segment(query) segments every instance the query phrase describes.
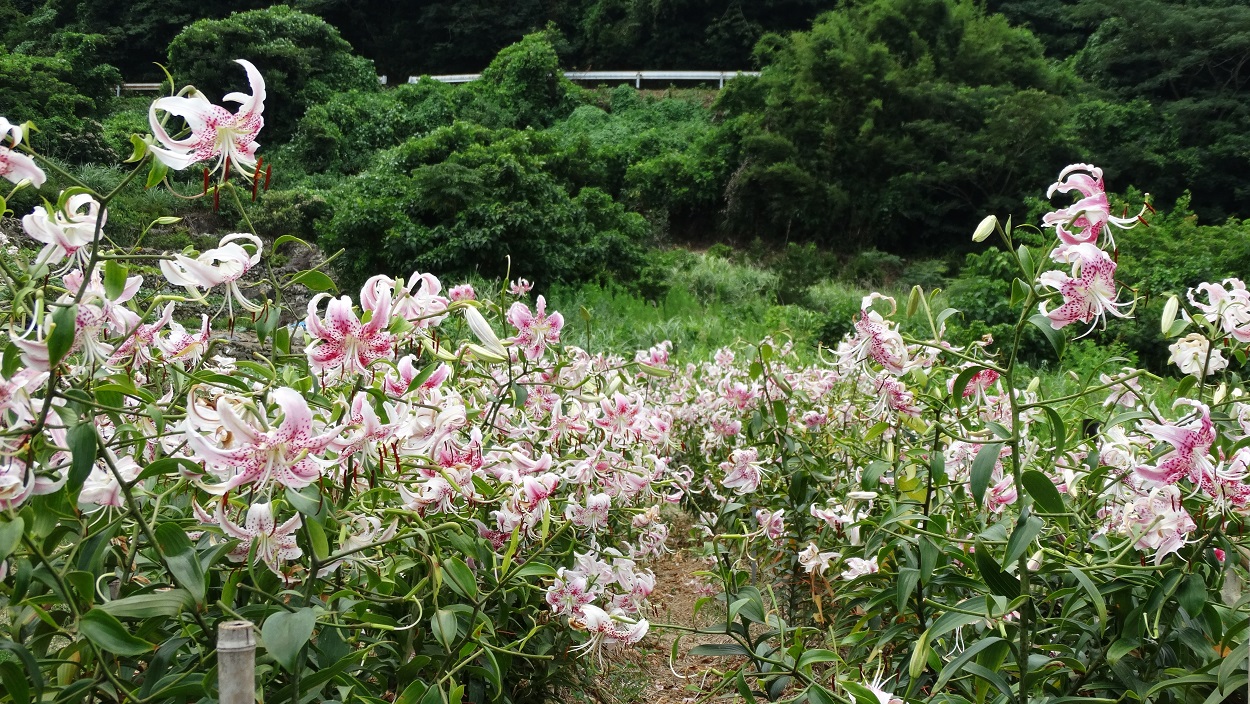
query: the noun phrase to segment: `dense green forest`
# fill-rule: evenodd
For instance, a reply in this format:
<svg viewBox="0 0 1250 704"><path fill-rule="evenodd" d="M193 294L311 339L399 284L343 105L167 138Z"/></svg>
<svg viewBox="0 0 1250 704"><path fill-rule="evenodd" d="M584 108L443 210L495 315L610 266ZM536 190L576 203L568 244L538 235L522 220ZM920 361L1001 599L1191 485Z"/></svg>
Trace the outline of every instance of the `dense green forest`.
<svg viewBox="0 0 1250 704"><path fill-rule="evenodd" d="M251 208L250 219L265 235L295 233L343 254L336 262L345 285L380 271L424 270L619 286L651 300L663 299L676 272L697 266L671 246L729 244L724 257L762 266L778 277L769 304L820 307L812 288L837 279L852 285L943 285L966 312L965 337L992 334L1012 316L986 307L987 291L1008 291L1011 274L996 253L969 255L968 234L986 212L1034 217L1041 209L1038 186L1073 161L1100 165L1111 188L1139 206L1146 189L1160 214L1123 241L1144 306L1196 282L1189 276L1244 273L1250 254L1241 222L1250 210L1250 7L1233 0L1013 0L764 0L597 0L511 3L305 0L287 5L217 0L119 3L81 0L0 0L0 114L16 122L35 120L39 149L98 178L116 178L101 165L129 155L131 133L146 131L148 96L113 95L116 83L163 78L162 67L215 99L245 84L234 57L254 61L268 83L262 154L274 170L273 188ZM559 69L759 69L762 74L715 87L637 91L631 86L577 87ZM205 203L186 205L155 190L128 206L137 231L145 214L173 207L205 213ZM471 84L402 83L406 75L482 71L482 79ZM1117 340L1128 349L1149 349L1150 325ZM174 188L197 190L195 174L172 176ZM196 243L174 227L172 242ZM838 324L819 334L826 339L842 333Z"/></svg>

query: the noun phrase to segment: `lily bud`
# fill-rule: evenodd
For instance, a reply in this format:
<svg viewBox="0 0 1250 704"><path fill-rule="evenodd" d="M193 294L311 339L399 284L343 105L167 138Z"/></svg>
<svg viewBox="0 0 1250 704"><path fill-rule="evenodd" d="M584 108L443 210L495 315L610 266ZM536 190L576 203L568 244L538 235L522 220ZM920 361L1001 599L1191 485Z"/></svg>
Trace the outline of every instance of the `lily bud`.
<svg viewBox="0 0 1250 704"><path fill-rule="evenodd" d="M1213 397L1213 404L1218 405L1224 401L1228 393L1228 387L1226 383L1221 383L1219 387L1216 390Z"/></svg>
<svg viewBox="0 0 1250 704"><path fill-rule="evenodd" d="M500 358L507 359L508 355L502 344L487 321L475 307L466 307L464 310L466 319L471 331L482 343L485 348Z"/></svg>
<svg viewBox="0 0 1250 704"><path fill-rule="evenodd" d="M980 223L975 230L972 239L973 242L983 242L993 234L994 230L998 223L996 216L992 215L987 215Z"/></svg>
<svg viewBox="0 0 1250 704"><path fill-rule="evenodd" d="M1038 550L1030 557L1026 565L1029 572L1036 572L1040 569L1042 560L1042 551Z"/></svg>
<svg viewBox="0 0 1250 704"><path fill-rule="evenodd" d="M1171 328L1176 319L1179 308L1179 300L1177 296L1173 295L1166 301L1161 320L1161 331L1166 336Z"/></svg>

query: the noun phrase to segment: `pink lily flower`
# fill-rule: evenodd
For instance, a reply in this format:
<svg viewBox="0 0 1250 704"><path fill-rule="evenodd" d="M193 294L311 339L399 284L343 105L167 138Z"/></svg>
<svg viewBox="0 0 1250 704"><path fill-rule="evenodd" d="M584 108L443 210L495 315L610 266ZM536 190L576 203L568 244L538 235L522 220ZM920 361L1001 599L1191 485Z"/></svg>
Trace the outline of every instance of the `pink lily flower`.
<svg viewBox="0 0 1250 704"><path fill-rule="evenodd" d="M194 258L179 254L171 260L160 260L160 266L163 274L172 285L185 287L195 296L199 296L197 289L207 289L223 284L228 284L230 299L239 303L242 308L253 313L262 311L263 307L253 303L244 296L238 286L238 280L260 261L262 246L260 238L248 233L236 233L223 236L218 247L207 251ZM254 253L250 253L238 242L248 242L255 247Z"/></svg>
<svg viewBox="0 0 1250 704"><path fill-rule="evenodd" d="M186 360L193 364L197 364L207 349L211 334L208 315L203 313L201 330L195 334L188 333L180 323L172 321L169 324L169 333L165 337L156 339L155 344L162 353L165 359L171 361L179 361Z"/></svg>
<svg viewBox="0 0 1250 704"><path fill-rule="evenodd" d="M204 460L209 473L225 481L204 488L212 493L223 494L242 485L254 484L257 490L263 490L272 481L286 487L297 489L307 486L322 476L323 461L313 456L329 448L343 429L338 427L319 434L315 432L312 413L304 397L294 389L284 387L272 390L270 397L283 414L275 428L265 417L243 419L236 410L237 401L223 395L216 402L216 422L224 433L211 436L201 434L200 427L210 425L214 420L210 415L200 416L193 424L190 411L184 433L191 450ZM195 406L194 390L187 407Z"/></svg>
<svg viewBox="0 0 1250 704"><path fill-rule="evenodd" d="M1109 247L1114 247L1114 242L1107 224L1130 230L1136 223L1140 214L1132 218L1112 217L1103 179L1103 173L1100 168L1087 164L1072 164L1061 171L1058 181L1050 186L1046 196L1051 199L1056 192L1063 193L1078 191L1082 197L1071 206L1048 213L1043 218L1043 227L1055 227L1059 239L1065 244L1096 244L1102 234L1106 233Z"/></svg>
<svg viewBox="0 0 1250 704"><path fill-rule="evenodd" d="M12 125L5 117L0 117L0 143L7 137L11 137L11 146L0 145L0 176L14 183L19 183L24 180L28 180L37 188L41 187L46 181L46 175L29 156L13 150L21 141L23 137L23 128L19 125Z"/></svg>
<svg viewBox="0 0 1250 704"><path fill-rule="evenodd" d="M97 219L100 223L101 232L107 220L107 211L101 213L100 204L87 194L79 193L68 198L63 208L51 213L42 206L36 206L31 213L22 218L23 230L33 239L45 244L37 261L54 264L68 257L85 266L87 251L86 247L94 241Z"/></svg>
<svg viewBox="0 0 1250 704"><path fill-rule="evenodd" d="M1213 322L1217 322L1224 333L1244 343L1250 342L1250 293L1243 282L1236 278L1229 278L1218 284L1206 282L1188 291L1188 301ZM1207 298L1206 304L1196 299L1195 293L1205 294Z"/></svg>
<svg viewBox="0 0 1250 704"><path fill-rule="evenodd" d="M1140 550L1154 550L1154 562L1157 567L1168 554L1176 552L1187 542L1186 537L1198 527L1182 503L1182 494L1178 487L1169 485L1154 488L1147 494L1139 496L1123 508L1119 523L1119 532L1138 536L1135 546Z"/></svg>
<svg viewBox="0 0 1250 704"><path fill-rule="evenodd" d="M132 328L131 333L115 351L109 361L111 366L119 367L127 363L137 366L141 366L154 361L151 349L155 344L157 334L163 327L171 322L175 304L171 302L164 309L160 317L154 322L140 324Z"/></svg>
<svg viewBox="0 0 1250 704"><path fill-rule="evenodd" d="M607 526L611 504L611 497L605 493L599 493L588 496L584 507L574 500L570 501L566 509L565 517L576 526L582 527L596 533Z"/></svg>
<svg viewBox="0 0 1250 704"><path fill-rule="evenodd" d="M416 328L425 328L437 325L445 319L449 300L441 295L442 285L438 278L429 273L421 274L415 272L407 279L393 279L384 275L372 277L365 284L361 292L360 301L362 308L373 310L385 298L391 304L391 314L413 323Z"/></svg>
<svg viewBox="0 0 1250 704"><path fill-rule="evenodd" d="M844 342L839 345L836 352L842 362L852 364L858 364L871 359L893 374L900 375L911 369L913 365L908 358L908 351L904 341L893 325L871 307L876 300L888 301L891 307L891 314L897 308L893 298L875 292L862 300L861 312L854 324L855 336L848 342Z"/></svg>
<svg viewBox="0 0 1250 704"><path fill-rule="evenodd" d="M306 327L313 339L305 350L313 373L365 374L372 363L380 359L393 357L394 351L394 336L385 330L389 324L392 310L390 293L384 290L379 296L371 297L369 310L371 316L368 322L362 324L354 312L351 300L346 296L334 299L324 292L308 301ZM330 298L323 321L317 316L321 300Z"/></svg>
<svg viewBox="0 0 1250 704"><path fill-rule="evenodd" d="M1158 440L1172 445L1172 450L1162 456L1154 466L1140 465L1133 470L1135 475L1143 479L1168 485L1174 484L1183 477L1188 477L1197 484L1213 474L1214 468L1207 454L1216 437L1208 406L1192 399L1180 399L1175 405L1192 406L1197 412L1197 417L1184 425L1161 424L1145 421L1140 424L1141 430Z"/></svg>
<svg viewBox="0 0 1250 704"><path fill-rule="evenodd" d="M590 604L603 593L602 587L589 583L587 576L576 571L561 567L546 593L545 599L553 614L570 616L576 618L582 616L582 607Z"/></svg>
<svg viewBox="0 0 1250 704"><path fill-rule="evenodd" d="M214 172L227 160L242 175L251 179L256 166L255 153L259 145L255 140L264 123L263 117L265 86L263 78L253 64L238 58L236 62L244 67L252 92L251 96L236 92L225 95L222 101L239 103L239 108L233 114L226 108L212 104L202 93L193 89L185 96L164 97L153 102L149 110L149 124L159 146L153 145L150 149L154 157L172 169L181 170L200 162L215 159ZM184 118L192 134L183 139L175 139L168 134L157 115L158 110Z"/></svg>
<svg viewBox="0 0 1250 704"><path fill-rule="evenodd" d="M758 509L755 513L755 517L760 527L760 532L766 534L769 539L775 542L781 539L785 533L784 510L770 511L766 509Z"/></svg>
<svg viewBox="0 0 1250 704"><path fill-rule="evenodd" d="M1091 323L1091 329L1108 313L1117 317L1128 317L1117 309L1124 304L1117 301L1117 292L1114 278L1116 263L1103 251L1092 244L1084 243L1060 248L1062 259L1073 264L1071 276L1059 271L1049 271L1038 276L1039 283L1059 291L1063 298L1063 304L1053 311L1046 311L1046 302L1040 303L1040 312L1049 319L1052 327L1057 330L1075 322Z"/></svg>
<svg viewBox="0 0 1250 704"><path fill-rule="evenodd" d="M476 294L474 289L471 284L466 283L452 287L449 292L450 301L476 300Z"/></svg>
<svg viewBox="0 0 1250 704"><path fill-rule="evenodd" d="M574 648L574 652L593 652L602 657L602 651L606 646L631 645L640 642L649 630L648 620L642 619L633 622L621 613L610 614L602 609L590 604L582 606L581 618L570 618L570 624L575 628L586 631L590 636L586 642Z"/></svg>
<svg viewBox="0 0 1250 704"><path fill-rule="evenodd" d="M192 505L200 522L208 524L216 523L227 536L241 541L226 555L233 562L245 562L255 545L254 563L261 562L286 582L291 582L291 577L282 571L282 563L302 557L302 550L297 546L295 532L302 524L302 518L298 513L279 526L276 522L270 501L252 504L248 509L244 525L240 526L231 521L223 510L224 500L216 508L215 517L211 517L197 504Z"/></svg>
<svg viewBox="0 0 1250 704"><path fill-rule="evenodd" d="M755 448L733 449L730 460L719 464L719 468L726 473L721 485L728 489L732 489L739 495L755 492L762 482L763 472L762 464L758 460L758 452Z"/></svg>
<svg viewBox="0 0 1250 704"><path fill-rule="evenodd" d="M506 317L509 323L518 329L516 342L531 361L541 357L549 344L557 344L560 339L560 332L565 323L563 317L558 311L546 316L546 299L540 295L537 299L533 315L528 306L518 301L511 306Z"/></svg>
<svg viewBox="0 0 1250 704"><path fill-rule="evenodd" d="M805 568L805 572L809 574L816 572L817 574L824 575L832 561L840 557L840 553L835 551L825 552L820 552L818 546L813 542L809 542L809 545L802 551L798 553L798 559L800 564Z"/></svg>

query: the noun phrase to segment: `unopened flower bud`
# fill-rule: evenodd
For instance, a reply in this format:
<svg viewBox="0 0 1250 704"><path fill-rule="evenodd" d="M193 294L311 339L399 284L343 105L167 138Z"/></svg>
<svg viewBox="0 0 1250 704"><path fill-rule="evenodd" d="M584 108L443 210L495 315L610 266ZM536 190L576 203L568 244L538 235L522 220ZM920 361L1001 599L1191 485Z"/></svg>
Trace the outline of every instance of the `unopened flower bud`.
<svg viewBox="0 0 1250 704"><path fill-rule="evenodd" d="M1167 299L1164 307L1161 320L1161 331L1166 336L1171 328L1176 319L1179 309L1179 300L1177 296L1173 295Z"/></svg>
<svg viewBox="0 0 1250 704"><path fill-rule="evenodd" d="M1038 550L1030 557L1026 565L1029 572L1036 572L1041 568L1042 560L1042 551Z"/></svg>
<svg viewBox="0 0 1250 704"><path fill-rule="evenodd" d="M988 215L981 221L975 230L972 239L973 242L982 242L989 238L993 233L998 222L996 216L992 215Z"/></svg>

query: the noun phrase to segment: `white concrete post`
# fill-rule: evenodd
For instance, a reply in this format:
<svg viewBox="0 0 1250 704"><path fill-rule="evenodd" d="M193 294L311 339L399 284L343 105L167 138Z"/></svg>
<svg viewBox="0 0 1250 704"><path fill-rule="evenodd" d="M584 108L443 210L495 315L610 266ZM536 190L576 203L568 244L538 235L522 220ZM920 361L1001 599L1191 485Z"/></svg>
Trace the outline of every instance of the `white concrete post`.
<svg viewBox="0 0 1250 704"><path fill-rule="evenodd" d="M255 652L256 646L253 623L246 621L230 621L219 624L217 641L219 700L220 704L255 704Z"/></svg>

